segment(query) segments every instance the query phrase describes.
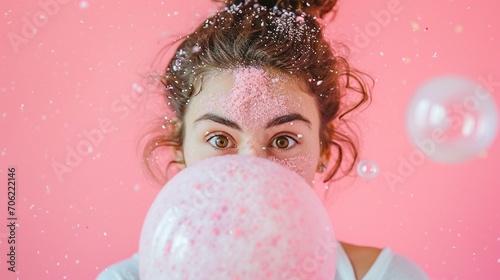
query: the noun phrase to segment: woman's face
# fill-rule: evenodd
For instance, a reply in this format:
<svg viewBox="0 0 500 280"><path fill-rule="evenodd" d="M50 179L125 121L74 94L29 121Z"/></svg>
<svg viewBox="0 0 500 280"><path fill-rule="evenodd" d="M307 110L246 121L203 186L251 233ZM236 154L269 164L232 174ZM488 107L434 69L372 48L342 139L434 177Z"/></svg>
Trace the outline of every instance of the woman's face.
<svg viewBox="0 0 500 280"><path fill-rule="evenodd" d="M314 97L303 90L305 86L295 77L283 74L273 73L260 68L239 68L235 69L212 73L204 78L200 92L189 101L184 121L184 139L182 150L186 167L200 160L215 156L230 154L252 155L268 159L283 165L300 175L311 185L320 160L320 150L319 129L320 123L319 114Z"/></svg>

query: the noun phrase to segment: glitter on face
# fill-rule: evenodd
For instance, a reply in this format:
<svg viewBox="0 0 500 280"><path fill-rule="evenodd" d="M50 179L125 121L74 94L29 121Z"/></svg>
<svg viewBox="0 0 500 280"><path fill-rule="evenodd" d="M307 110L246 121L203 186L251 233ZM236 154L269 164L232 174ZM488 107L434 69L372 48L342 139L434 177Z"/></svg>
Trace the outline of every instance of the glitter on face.
<svg viewBox="0 0 500 280"><path fill-rule="evenodd" d="M288 111L286 104L285 95L281 93L283 85L287 78L283 77L279 77L260 68L249 67L251 68L238 68L233 71L234 81L234 86L230 92L221 100L220 105L227 114L227 117L239 124L246 129L259 127L266 123L273 118L286 114Z"/></svg>
<svg viewBox="0 0 500 280"><path fill-rule="evenodd" d="M302 154L297 156L284 159L279 159L271 155L268 159L272 161L282 165L298 174L300 176L305 178L310 170L311 166L314 166L313 159L310 154L304 155Z"/></svg>
<svg viewBox="0 0 500 280"><path fill-rule="evenodd" d="M186 136L187 141L182 152L187 167L201 159L222 154L235 154L250 155L271 160L293 171L303 178L310 184L316 171L319 152L316 145L320 140L307 137L302 131L308 129L299 121L291 121L275 128L266 129L267 124L275 118L297 113L302 115L313 123L311 129L315 131L318 120L315 116L311 116L308 111L315 106L315 100L302 87L302 81L294 76L253 66L209 72L204 78L201 92L193 98L189 105L188 116L193 112L198 112L193 116L193 120L209 113L235 123L241 130L234 128L228 129L224 124L218 125L208 121L206 128L197 133L204 134L205 138L193 138L190 134ZM214 151L206 142L206 132L210 133L218 131L235 144L228 148ZM269 147L284 131L293 138L301 140L298 146L289 150L278 151L278 147Z"/></svg>

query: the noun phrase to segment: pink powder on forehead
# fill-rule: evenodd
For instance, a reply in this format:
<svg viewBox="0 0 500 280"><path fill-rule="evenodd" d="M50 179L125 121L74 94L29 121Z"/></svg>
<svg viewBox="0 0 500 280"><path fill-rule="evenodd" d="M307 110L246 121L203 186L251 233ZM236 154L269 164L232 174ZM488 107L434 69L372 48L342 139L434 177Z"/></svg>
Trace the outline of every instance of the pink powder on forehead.
<svg viewBox="0 0 500 280"><path fill-rule="evenodd" d="M234 85L230 92L221 100L221 106L230 120L234 121L246 129L263 126L270 120L278 116L285 115L288 111L286 104L286 97L283 91L283 85L286 81L285 77L270 73L264 69L251 67L239 68L233 70L234 81Z"/></svg>

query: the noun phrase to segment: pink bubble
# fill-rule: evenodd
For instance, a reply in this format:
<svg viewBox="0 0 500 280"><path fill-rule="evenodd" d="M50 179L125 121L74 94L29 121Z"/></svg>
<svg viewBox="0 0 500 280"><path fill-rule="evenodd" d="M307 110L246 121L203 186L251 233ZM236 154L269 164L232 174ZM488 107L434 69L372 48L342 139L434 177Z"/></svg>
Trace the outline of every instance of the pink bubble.
<svg viewBox="0 0 500 280"><path fill-rule="evenodd" d="M268 160L251 156L227 155L203 160L181 171L161 190L148 213L141 234L139 253L139 260L141 279L238 279L281 279L286 274L289 280L298 275L306 275L311 279L334 279L336 264L336 247L325 249L325 244L336 244L329 217L321 202L314 191L303 178L287 168ZM315 253L319 250L326 253L319 260L315 260ZM213 189L210 193L203 192L208 189ZM196 202L200 199L205 199L203 203Z"/></svg>

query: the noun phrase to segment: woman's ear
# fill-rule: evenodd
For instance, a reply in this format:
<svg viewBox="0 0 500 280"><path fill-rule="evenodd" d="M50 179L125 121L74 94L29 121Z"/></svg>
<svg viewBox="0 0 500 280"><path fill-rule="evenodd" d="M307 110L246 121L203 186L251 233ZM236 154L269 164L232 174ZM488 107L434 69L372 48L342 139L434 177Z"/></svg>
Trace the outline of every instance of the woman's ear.
<svg viewBox="0 0 500 280"><path fill-rule="evenodd" d="M182 147L179 147L174 149L174 160L176 161L176 165L177 165L179 169L184 169L186 166L184 158L184 153L182 149Z"/></svg>
<svg viewBox="0 0 500 280"><path fill-rule="evenodd" d="M175 162L176 168L177 166L180 170L186 167L184 156L182 138L182 122L176 117L173 118L168 121L173 125L173 129L175 130L175 135L178 135L177 139L180 139L181 143L178 143L179 146L175 146L173 147L172 158Z"/></svg>
<svg viewBox="0 0 500 280"><path fill-rule="evenodd" d="M330 149L327 144L323 143L325 142L320 142L320 156L318 164L318 173L319 171L321 173L325 171L329 164L330 154Z"/></svg>

